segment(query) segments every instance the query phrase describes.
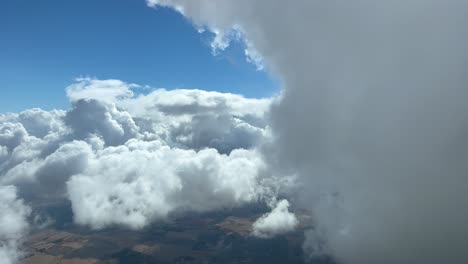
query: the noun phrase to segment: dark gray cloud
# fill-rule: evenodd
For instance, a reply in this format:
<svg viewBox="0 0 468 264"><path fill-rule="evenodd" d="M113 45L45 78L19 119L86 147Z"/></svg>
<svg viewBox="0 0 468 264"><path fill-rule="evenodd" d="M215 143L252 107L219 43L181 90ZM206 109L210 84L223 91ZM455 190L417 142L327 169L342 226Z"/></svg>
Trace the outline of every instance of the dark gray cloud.
<svg viewBox="0 0 468 264"><path fill-rule="evenodd" d="M254 147L259 144L264 136L265 128L254 126L243 120L231 115L215 115L206 114L194 116L190 121L181 122L171 127L170 140L180 146L192 149L215 148L221 153L229 153L233 150L238 148L249 149Z"/></svg>
<svg viewBox="0 0 468 264"><path fill-rule="evenodd" d="M15 123L20 123L30 135L40 138L44 137L51 133L55 133L59 132L63 128L63 124L61 119L64 115L66 111L58 110L44 111L43 109L34 108L23 111L19 113L9 113L5 115L0 115L0 123L4 123L8 122Z"/></svg>
<svg viewBox="0 0 468 264"><path fill-rule="evenodd" d="M129 113L118 109L111 103L107 104L95 99L81 99L73 102L72 109L68 111L64 119L67 126L71 128L74 134L74 138L79 139L85 139L95 134L101 136L106 144L113 146L120 145L132 138L138 137L139 129L136 125L133 119Z"/></svg>
<svg viewBox="0 0 468 264"><path fill-rule="evenodd" d="M8 150L12 150L21 144L21 143L27 135L27 132L22 124L18 123L4 122L5 123L1 123L0 130L0 144L5 148Z"/></svg>
<svg viewBox="0 0 468 264"><path fill-rule="evenodd" d="M102 134L107 145L119 145L131 138L160 138L170 145L180 148L193 149L214 148L223 153L228 153L234 149L240 148L249 149L257 146L267 131L266 113L270 104L271 99L249 99L238 95L198 90L175 90L169 91L162 89L153 90L146 95L134 96L131 90L134 85L115 80L80 79L78 83L68 87L67 91L74 108L66 114L65 120L75 133L75 138L85 138L91 134ZM116 96L123 94L133 96ZM114 96L103 96L108 93Z"/></svg>
<svg viewBox="0 0 468 264"><path fill-rule="evenodd" d="M313 209L316 228L309 232L305 247L311 255L327 253L344 263L467 263L466 242L468 213L467 174L467 96L468 32L464 26L468 21L468 2L455 0L443 1L410 0L382 1L359 0L355 1L271 1L225 0L214 3L204 0L148 0L149 5L170 6L187 16L199 27L205 27L217 34L212 46L221 50L228 45L233 29L246 40L249 54L261 54L264 67L280 78L284 85L281 97L273 106L271 115L272 143L265 155L273 171L297 177L298 204Z"/></svg>

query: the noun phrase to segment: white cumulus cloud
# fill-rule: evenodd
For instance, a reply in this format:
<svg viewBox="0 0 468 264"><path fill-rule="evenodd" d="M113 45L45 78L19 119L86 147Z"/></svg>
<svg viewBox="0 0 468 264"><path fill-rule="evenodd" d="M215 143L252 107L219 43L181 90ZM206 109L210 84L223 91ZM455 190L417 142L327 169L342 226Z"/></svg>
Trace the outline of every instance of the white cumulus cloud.
<svg viewBox="0 0 468 264"><path fill-rule="evenodd" d="M298 224L298 220L293 213L289 212L289 208L290 204L287 200L280 200L276 205L271 212L265 214L254 222L253 227L253 235L262 238L270 238L279 235L287 233L292 231L296 228Z"/></svg>
<svg viewBox="0 0 468 264"><path fill-rule="evenodd" d="M19 196L33 205L46 201L70 199L75 222L96 229L117 225L135 229L143 227L153 221L163 220L175 213L208 211L239 206L259 201L272 193L274 182L263 184L265 176L265 165L257 147L267 134L266 116L270 99L249 99L238 95L196 90L148 90L147 94L134 95L131 90L135 85L116 80L80 79L66 89L72 107L66 111L58 110L46 111L39 109L32 109L0 116L0 184L16 186Z"/></svg>
<svg viewBox="0 0 468 264"><path fill-rule="evenodd" d="M21 256L21 252L19 249L23 237L26 233L28 229L27 217L28 217L31 211L29 207L25 205L23 201L17 197L15 186L0 186L0 259L0 263L5 264L15 264Z"/></svg>
<svg viewBox="0 0 468 264"><path fill-rule="evenodd" d="M134 228L140 228L155 220L165 219L170 213L177 211L204 211L236 206L255 201L260 198L261 192L259 184L259 171L263 165L259 155L255 151L247 150L234 150L228 155L220 155L215 149L207 149L196 152L192 150L173 149L157 141L146 142L137 140L132 140L121 146L106 148L97 152L82 173L74 175L67 183L68 191L77 223L89 225L94 228L100 228L115 224L125 225Z"/></svg>

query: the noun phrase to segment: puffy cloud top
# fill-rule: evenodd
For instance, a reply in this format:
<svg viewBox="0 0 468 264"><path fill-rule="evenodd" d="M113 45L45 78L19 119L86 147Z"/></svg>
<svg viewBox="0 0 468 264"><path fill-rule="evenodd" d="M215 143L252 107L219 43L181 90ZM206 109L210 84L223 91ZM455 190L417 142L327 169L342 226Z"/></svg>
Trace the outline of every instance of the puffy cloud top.
<svg viewBox="0 0 468 264"><path fill-rule="evenodd" d="M66 92L69 99L73 102L78 101L81 99L96 99L105 102L113 102L124 99L128 98L132 98L134 94L131 89L134 88L140 87L139 85L126 83L120 80L111 79L107 80L101 80L90 78L78 78L76 83L71 85L66 88Z"/></svg>
<svg viewBox="0 0 468 264"><path fill-rule="evenodd" d="M80 79L66 89L72 106L68 111L32 109L0 116L0 236L0 258L13 262L19 257L18 245L28 226L27 218L31 211L17 195L33 207L44 202L60 199L70 199L75 222L96 229L117 225L134 229L141 228L153 221L162 220L174 213L195 211L199 212L239 206L261 200L265 196L270 196L271 189L262 183L265 166L257 147L267 134L266 113L270 103L270 99L248 99L238 95L192 90L148 90L147 94L134 95L132 89L138 86L115 80Z"/></svg>
<svg viewBox="0 0 468 264"><path fill-rule="evenodd" d="M156 141L148 142L132 140L122 146L107 148L97 152L83 172L73 176L67 184L69 196L72 203L76 221L81 224L89 225L94 228L100 228L114 224L122 224L134 228L141 228L153 220L164 219L173 211L203 211L236 206L246 203L256 201L261 193L258 184L259 171L262 167L262 162L257 153L247 150L235 150L228 156L219 154L215 149L207 149L196 152L192 150L172 149Z"/></svg>
<svg viewBox="0 0 468 264"><path fill-rule="evenodd" d="M274 236L286 233L294 230L298 224L298 221L296 217L293 213L289 212L289 208L290 204L287 200L280 200L276 205L272 210L272 211L264 215L257 220L253 225L253 235L262 238L270 238Z"/></svg>

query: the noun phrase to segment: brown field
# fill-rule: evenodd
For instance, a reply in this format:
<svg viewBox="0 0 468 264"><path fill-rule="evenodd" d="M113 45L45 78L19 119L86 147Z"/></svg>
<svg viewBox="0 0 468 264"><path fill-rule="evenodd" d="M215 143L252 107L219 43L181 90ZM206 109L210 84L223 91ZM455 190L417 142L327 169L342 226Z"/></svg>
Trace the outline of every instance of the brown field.
<svg viewBox="0 0 468 264"><path fill-rule="evenodd" d="M117 227L104 230L96 231L71 224L64 231L52 228L33 232L25 242L26 257L22 260L22 264L117 264L160 263L164 264L173 263L207 263L211 264L236 263L268 264L281 263L304 263L301 255L302 229L277 239L269 240L259 239L251 236L253 222L261 213L255 212L247 216L222 214L204 216L200 215L182 218L154 225L139 231L134 231ZM298 216L301 221L309 218L306 212L300 212ZM300 229L309 227L301 223Z"/></svg>

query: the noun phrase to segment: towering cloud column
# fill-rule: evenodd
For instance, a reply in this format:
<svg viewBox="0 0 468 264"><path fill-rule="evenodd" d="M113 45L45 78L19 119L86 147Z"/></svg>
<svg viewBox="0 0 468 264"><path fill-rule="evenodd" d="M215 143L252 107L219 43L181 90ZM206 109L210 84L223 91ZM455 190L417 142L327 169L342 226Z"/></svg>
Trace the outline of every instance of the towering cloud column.
<svg viewBox="0 0 468 264"><path fill-rule="evenodd" d="M246 39L246 54L282 80L284 88L280 100L272 108L271 122L274 139L274 152L267 155L272 170L287 175L296 174L301 187L298 200L313 210L317 228L309 232L305 247L311 256L324 253L331 254L342 263L468 263L466 250L468 230L468 166L468 105L465 101L468 96L466 69L468 65L468 32L465 26L468 21L468 2L455 0L440 1L434 0L385 1L379 0L330 1L228 0L219 1L193 0L148 0L150 5L170 6L187 16L199 27L206 27L217 34L212 47L222 50L229 42L229 37L235 30Z"/></svg>

